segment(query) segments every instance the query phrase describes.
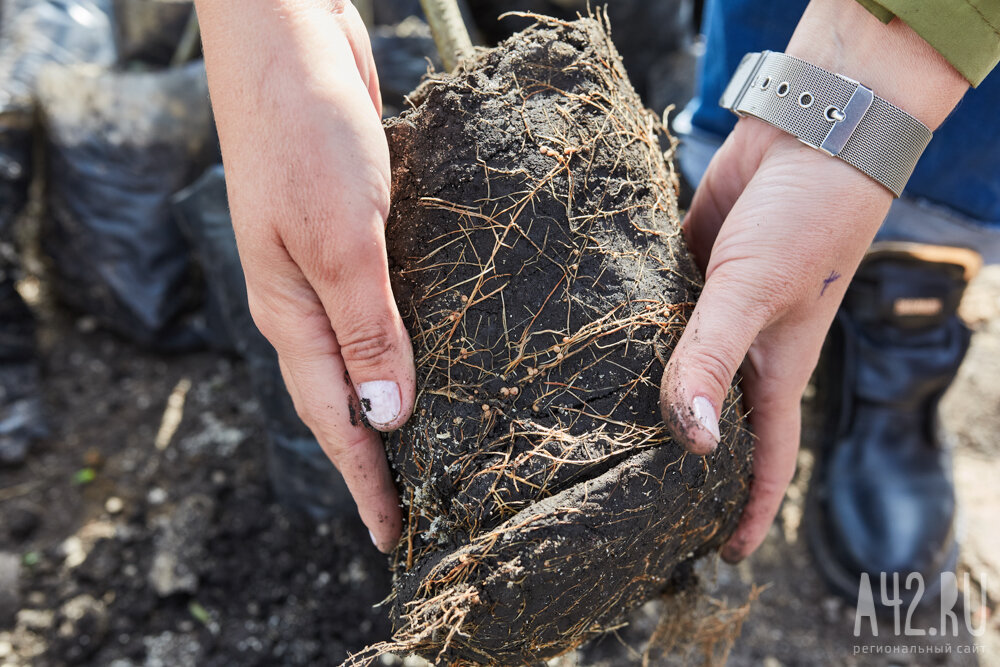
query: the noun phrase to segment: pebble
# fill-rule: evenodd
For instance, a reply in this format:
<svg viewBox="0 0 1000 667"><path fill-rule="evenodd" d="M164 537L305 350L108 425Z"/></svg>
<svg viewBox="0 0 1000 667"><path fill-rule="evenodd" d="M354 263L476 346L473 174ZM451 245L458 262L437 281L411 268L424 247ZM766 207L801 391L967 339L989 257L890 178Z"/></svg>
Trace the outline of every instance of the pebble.
<svg viewBox="0 0 1000 667"><path fill-rule="evenodd" d="M841 616L840 612L843 607L840 599L831 596L824 599L822 603L822 607L825 619L829 623L833 623L839 620Z"/></svg>
<svg viewBox="0 0 1000 667"><path fill-rule="evenodd" d="M196 494L183 499L169 516L160 519L154 544L154 557L147 578L150 584L157 594L164 597L178 593L195 593L199 585L198 570L206 556L204 542L214 511L214 501L208 496Z"/></svg>
<svg viewBox="0 0 1000 667"><path fill-rule="evenodd" d="M167 495L166 491L159 487L155 487L149 491L147 495L147 501L152 505L162 505L167 499Z"/></svg>
<svg viewBox="0 0 1000 667"><path fill-rule="evenodd" d="M74 535L69 537L60 544L57 551L64 557L64 562L67 567L72 569L77 567L85 561L87 556L87 551L84 546L83 542L79 537Z"/></svg>
<svg viewBox="0 0 1000 667"><path fill-rule="evenodd" d="M54 612L50 610L34 609L23 609L17 613L17 625L31 631L43 632L51 628L54 623Z"/></svg>
<svg viewBox="0 0 1000 667"><path fill-rule="evenodd" d="M122 512L124 508L124 503L120 497L112 496L106 500L104 507L107 512L112 515L116 515Z"/></svg>
<svg viewBox="0 0 1000 667"><path fill-rule="evenodd" d="M90 316L83 316L78 319L76 323L77 329L80 332L85 334L92 333L98 329L98 321L96 317Z"/></svg>

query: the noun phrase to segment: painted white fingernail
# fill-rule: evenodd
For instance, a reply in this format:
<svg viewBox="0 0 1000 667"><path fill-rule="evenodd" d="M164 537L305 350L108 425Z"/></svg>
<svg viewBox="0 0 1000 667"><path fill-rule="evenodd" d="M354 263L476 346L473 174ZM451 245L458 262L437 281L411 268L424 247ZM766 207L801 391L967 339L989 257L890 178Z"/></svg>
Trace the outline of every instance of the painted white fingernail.
<svg viewBox="0 0 1000 667"><path fill-rule="evenodd" d="M711 434L717 443L721 440L719 425L719 421L712 403L705 396L696 396L692 402L692 407L696 418L705 430Z"/></svg>
<svg viewBox="0 0 1000 667"><path fill-rule="evenodd" d="M379 381L361 382L357 388L358 396L360 400L362 411L368 422L374 426L386 426L395 420L399 415L401 407L401 397L398 385L394 381Z"/></svg>

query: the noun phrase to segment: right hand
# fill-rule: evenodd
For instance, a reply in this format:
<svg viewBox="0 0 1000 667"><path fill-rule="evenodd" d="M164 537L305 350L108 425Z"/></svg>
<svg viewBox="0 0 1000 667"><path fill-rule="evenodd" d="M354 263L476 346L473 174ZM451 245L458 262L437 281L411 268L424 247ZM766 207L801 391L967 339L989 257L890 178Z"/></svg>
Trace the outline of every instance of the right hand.
<svg viewBox="0 0 1000 667"><path fill-rule="evenodd" d="M354 6L345 0L287 0L241 4L238 11L222 0L198 0L210 86L224 159L231 211L246 279L251 312L258 327L277 350L282 373L297 410L343 476L378 549L388 553L395 545L402 529L399 502L379 434L364 424L384 432L399 428L411 414L415 391L415 373L411 344L391 293L384 238L390 193L389 153L382 125L380 93L367 32Z"/></svg>

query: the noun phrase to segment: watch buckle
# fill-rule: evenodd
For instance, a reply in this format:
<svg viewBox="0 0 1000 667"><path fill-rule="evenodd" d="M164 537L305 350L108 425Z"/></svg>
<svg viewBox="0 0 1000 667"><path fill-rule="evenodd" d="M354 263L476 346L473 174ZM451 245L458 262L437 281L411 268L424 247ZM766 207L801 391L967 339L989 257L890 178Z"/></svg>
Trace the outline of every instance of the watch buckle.
<svg viewBox="0 0 1000 667"><path fill-rule="evenodd" d="M850 98L841 111L843 118L833 121L833 124L818 149L831 156L836 156L842 151L854 133L874 101L874 92L865 86L843 76L837 75L857 86Z"/></svg>
<svg viewBox="0 0 1000 667"><path fill-rule="evenodd" d="M730 80L719 101L720 106L731 111L743 118L746 114L738 110L740 102L752 83L764 60L769 51L754 53L749 53L744 56Z"/></svg>

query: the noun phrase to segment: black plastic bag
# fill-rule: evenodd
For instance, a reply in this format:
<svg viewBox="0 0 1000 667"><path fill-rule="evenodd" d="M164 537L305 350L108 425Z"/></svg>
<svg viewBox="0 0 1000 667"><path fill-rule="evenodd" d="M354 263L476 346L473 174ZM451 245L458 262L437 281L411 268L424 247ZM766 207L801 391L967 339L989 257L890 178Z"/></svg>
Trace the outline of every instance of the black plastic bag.
<svg viewBox="0 0 1000 667"><path fill-rule="evenodd" d="M197 62L184 67L156 72L96 72L83 67L47 68L39 79L38 96L46 131L47 158L46 211L43 220L42 245L54 262L57 292L67 304L95 315L102 324L143 345L162 350L191 349L205 344L205 324L188 318L201 298L188 247L173 216L169 197L194 179L218 154L203 63Z"/></svg>
<svg viewBox="0 0 1000 667"><path fill-rule="evenodd" d="M249 309L244 275L229 212L224 174L221 165L209 169L196 183L174 196L174 206L183 231L187 235L204 270L208 294L207 302L217 308L236 352L245 360L265 419L268 437L268 469L272 485L279 500L318 519L353 511L354 505L345 483L304 423L298 417L281 375L276 353L254 324Z"/></svg>
<svg viewBox="0 0 1000 667"><path fill-rule="evenodd" d="M26 201L33 172L35 93L39 72L47 65L89 63L108 65L116 60L107 1L98 0L3 0L0 4L0 465L16 464L23 461L32 442L47 435L41 392L40 367L35 348L33 316L14 287L19 259L10 239L12 223Z"/></svg>
<svg viewBox="0 0 1000 667"><path fill-rule="evenodd" d="M394 25L399 23L411 16L423 17L423 13L420 0L373 0L372 5L374 23L377 25Z"/></svg>
<svg viewBox="0 0 1000 667"><path fill-rule="evenodd" d="M440 71L441 65L429 26L422 19L412 16L395 25L374 27L370 34L373 56L377 67L381 94L384 107L383 116L396 115L404 107L404 97L414 90L431 65Z"/></svg>
<svg viewBox="0 0 1000 667"><path fill-rule="evenodd" d="M11 247L0 239L0 466L18 464L23 461L32 442L47 434L40 388L40 373L34 338L34 322L29 310L15 289L16 266Z"/></svg>
<svg viewBox="0 0 1000 667"><path fill-rule="evenodd" d="M170 64L195 5L189 0L113 0L115 35L120 62L138 61L152 65L165 66Z"/></svg>
<svg viewBox="0 0 1000 667"><path fill-rule="evenodd" d="M0 6L0 117L0 229L9 224L25 203L33 169L33 142L35 89L39 72L44 66L54 63L66 65L85 63L111 65L116 57L111 35L111 25L108 2L101 0L4 0Z"/></svg>
<svg viewBox="0 0 1000 667"><path fill-rule="evenodd" d="M0 35L2 46L0 50L0 80L5 100L23 103L32 99L39 72L47 65L56 64L67 66L89 64L110 66L118 60L113 37L110 0L8 0L4 5L4 15L10 14L9 21L5 19Z"/></svg>

